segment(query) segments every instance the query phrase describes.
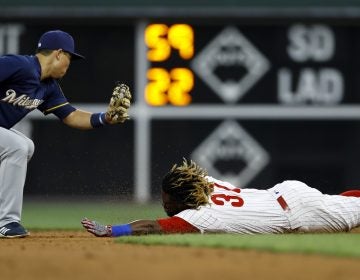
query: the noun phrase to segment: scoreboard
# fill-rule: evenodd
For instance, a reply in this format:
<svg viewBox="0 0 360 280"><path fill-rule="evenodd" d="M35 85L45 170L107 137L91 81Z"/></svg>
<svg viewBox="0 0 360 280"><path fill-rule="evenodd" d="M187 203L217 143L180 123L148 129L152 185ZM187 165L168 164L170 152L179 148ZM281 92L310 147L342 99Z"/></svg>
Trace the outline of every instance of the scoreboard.
<svg viewBox="0 0 360 280"><path fill-rule="evenodd" d="M136 19L129 21L110 19L69 20L56 25L48 19L8 21L0 21L0 53L33 53L37 40L42 33L50 29L63 29L74 36L78 52L87 56L85 61L72 63L67 76L60 82L65 94L72 103L89 110L104 110L115 81L120 80L130 85L134 94L134 102L130 110L131 120L118 128L109 127L91 132L77 132L35 115L30 118L32 136L38 148L30 167L27 192L33 194L44 193L44 181L56 187L45 190L50 193L73 193L130 195L140 202L159 198L161 177L173 164L185 158L191 158L207 169L212 176L231 181L239 187L267 188L285 179L299 179L327 193L336 193L357 186L360 179L358 175L360 152L360 78L360 19L288 18L184 18ZM56 157L55 162L44 166L50 150ZM47 141L48 134L60 137ZM71 149L71 154L59 153ZM99 168L98 161L106 163ZM102 145L105 138L108 145ZM67 184L60 183L66 178Z"/></svg>
<svg viewBox="0 0 360 280"><path fill-rule="evenodd" d="M292 22L269 24L245 24L237 25L233 23L214 24L164 23L152 23L147 25L144 32L148 61L151 65L147 70L148 83L145 90L145 99L150 106L162 106L166 105L183 106L194 104L253 104L302 105L325 105L350 104L359 103L359 85L356 81L358 58L353 55L358 47L359 30L354 26L345 26L319 22L305 22L296 21Z"/></svg>

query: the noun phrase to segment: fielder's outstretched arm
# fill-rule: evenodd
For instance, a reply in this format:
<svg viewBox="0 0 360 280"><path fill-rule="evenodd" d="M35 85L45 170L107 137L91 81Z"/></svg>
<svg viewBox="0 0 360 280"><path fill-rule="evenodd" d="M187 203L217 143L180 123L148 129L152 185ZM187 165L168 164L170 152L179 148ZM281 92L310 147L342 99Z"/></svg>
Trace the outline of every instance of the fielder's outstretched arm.
<svg viewBox="0 0 360 280"><path fill-rule="evenodd" d="M67 117L63 119L63 123L70 127L83 130L92 129L93 127L91 124L91 119L92 113L77 109L68 115Z"/></svg>
<svg viewBox="0 0 360 280"><path fill-rule="evenodd" d="M62 119L65 124L71 127L85 130L100 127L109 124L115 124L122 123L129 119L128 110L131 104L131 98L132 98L129 87L127 85L117 82L112 94L108 107L106 112L97 113L93 113L77 109L73 111L68 115Z"/></svg>
<svg viewBox="0 0 360 280"><path fill-rule="evenodd" d="M84 228L89 232L93 234L98 237L116 237L128 235L136 235L159 234L182 233L195 233L200 232L199 230L187 222L180 218L176 217L170 217L172 218L167 218L155 220L140 220L134 221L128 224L114 225L102 225L96 221L92 221L86 218L84 218L81 222Z"/></svg>

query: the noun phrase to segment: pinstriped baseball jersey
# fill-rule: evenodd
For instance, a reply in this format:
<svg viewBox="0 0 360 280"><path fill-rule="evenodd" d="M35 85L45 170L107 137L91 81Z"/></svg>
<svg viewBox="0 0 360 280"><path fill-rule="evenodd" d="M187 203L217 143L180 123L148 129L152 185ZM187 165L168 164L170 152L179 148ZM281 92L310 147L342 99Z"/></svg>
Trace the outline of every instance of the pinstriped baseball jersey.
<svg viewBox="0 0 360 280"><path fill-rule="evenodd" d="M220 232L248 234L257 233L282 233L290 230L290 224L281 207L274 197L267 190L249 189L240 189L227 182L221 181L208 176L209 181L214 182L214 190L209 199L209 204L205 206L201 206L198 210L194 209L188 209L183 211L176 215L196 227L202 232Z"/></svg>
<svg viewBox="0 0 360 280"><path fill-rule="evenodd" d="M188 222L203 232L221 232L246 234L265 233L283 233L292 231L305 232L323 231L327 232L338 231L345 231L360 225L360 198L326 195L298 181L285 181L267 190L249 189L239 189L227 182L208 177L209 181L214 182L214 190L209 199L209 204L195 209L187 209L176 215ZM286 207L279 202L286 203Z"/></svg>

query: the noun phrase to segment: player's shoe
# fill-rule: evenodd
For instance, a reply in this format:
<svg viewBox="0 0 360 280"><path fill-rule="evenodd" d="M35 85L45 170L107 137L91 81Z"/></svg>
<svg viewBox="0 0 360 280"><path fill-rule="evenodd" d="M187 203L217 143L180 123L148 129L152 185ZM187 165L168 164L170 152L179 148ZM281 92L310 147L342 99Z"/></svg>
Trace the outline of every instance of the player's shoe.
<svg viewBox="0 0 360 280"><path fill-rule="evenodd" d="M4 226L0 227L0 238L21 238L27 236L31 234L20 224L16 222L13 222L9 223Z"/></svg>

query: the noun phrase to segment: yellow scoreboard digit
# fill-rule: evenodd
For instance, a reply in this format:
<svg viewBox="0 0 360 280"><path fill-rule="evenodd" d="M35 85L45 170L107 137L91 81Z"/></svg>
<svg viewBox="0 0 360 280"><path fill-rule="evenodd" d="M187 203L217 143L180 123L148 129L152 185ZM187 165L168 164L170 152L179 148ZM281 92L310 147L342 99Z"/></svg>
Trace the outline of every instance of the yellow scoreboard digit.
<svg viewBox="0 0 360 280"><path fill-rule="evenodd" d="M185 106L191 103L191 91L194 85L194 73L189 69L181 66L169 69L162 67L150 67L147 72L147 76L148 82L145 89L145 99L148 104L154 106L163 106L169 104L177 106ZM148 25L145 30L145 43L148 48L147 55L148 61L160 64L169 60L173 50L177 51L179 56L183 60L190 60L194 55L194 32L192 27L187 24L177 24L169 25L158 23Z"/></svg>

